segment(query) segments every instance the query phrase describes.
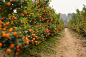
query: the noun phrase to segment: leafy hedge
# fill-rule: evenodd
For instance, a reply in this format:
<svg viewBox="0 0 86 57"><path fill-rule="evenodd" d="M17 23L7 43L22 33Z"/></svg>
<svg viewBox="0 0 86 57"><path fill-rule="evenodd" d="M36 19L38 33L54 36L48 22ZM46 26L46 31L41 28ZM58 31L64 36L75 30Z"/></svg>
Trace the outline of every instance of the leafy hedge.
<svg viewBox="0 0 86 57"><path fill-rule="evenodd" d="M15 52L15 55L18 55L18 51L21 51L19 50L28 46L30 46L30 44L37 45L44 39L50 39L48 38L57 34L64 28L63 22L59 17L59 13L58 15L56 14L54 9L51 9L50 5L49 7L49 0L34 0L36 1L28 0L6 0L5 2L1 1L0 2L0 46L1 50L5 50L8 53Z"/></svg>
<svg viewBox="0 0 86 57"><path fill-rule="evenodd" d="M83 11L79 11L79 9L75 10L78 12L75 14L74 13L71 19L68 24L68 27L76 31L80 34L82 34L86 35L86 7L85 4L82 10Z"/></svg>

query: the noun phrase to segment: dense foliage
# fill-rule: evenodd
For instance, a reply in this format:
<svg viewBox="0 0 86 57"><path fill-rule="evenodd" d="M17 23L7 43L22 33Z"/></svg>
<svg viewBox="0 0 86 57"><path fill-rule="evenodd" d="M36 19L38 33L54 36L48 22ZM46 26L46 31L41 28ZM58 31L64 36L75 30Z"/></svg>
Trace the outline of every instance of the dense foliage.
<svg viewBox="0 0 86 57"><path fill-rule="evenodd" d="M72 19L69 21L68 26L70 28L76 31L80 34L82 34L86 35L86 7L85 4L82 10L82 11L77 10L79 9L75 10L78 12L75 14L73 14Z"/></svg>
<svg viewBox="0 0 86 57"><path fill-rule="evenodd" d="M37 45L44 39L50 39L48 38L57 34L64 28L63 21L60 19L59 14L57 15L54 10L55 9L51 9L51 7L49 5L49 0L34 0L36 1L28 0L6 0L3 2L4 1L0 1L0 47L1 49L6 51L8 53L14 52L15 50L15 55L19 54L18 53L18 51L21 51L19 50L28 46L30 46L30 44Z"/></svg>

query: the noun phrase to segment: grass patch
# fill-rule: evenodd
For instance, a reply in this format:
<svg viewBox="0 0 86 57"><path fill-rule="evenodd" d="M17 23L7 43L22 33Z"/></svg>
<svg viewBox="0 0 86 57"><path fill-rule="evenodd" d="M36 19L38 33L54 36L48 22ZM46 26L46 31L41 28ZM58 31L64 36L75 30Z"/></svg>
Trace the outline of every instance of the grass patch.
<svg viewBox="0 0 86 57"><path fill-rule="evenodd" d="M46 54L54 54L58 51L55 51L54 47L55 49L59 43L59 41L58 37L63 37L65 35L61 33L65 30L62 30L61 32L54 36L49 38L48 41L45 41L45 40L37 46L32 45L34 46L30 46L24 49L19 51L19 55L17 56L13 56L16 57L41 57L41 53L40 55L41 52L46 55L43 55L43 57L47 57ZM10 57L14 57L11 55L7 56Z"/></svg>
<svg viewBox="0 0 86 57"><path fill-rule="evenodd" d="M86 36L85 38L83 34L79 34L76 32L70 29L69 30L74 37L77 37L77 39L86 39Z"/></svg>
<svg viewBox="0 0 86 57"><path fill-rule="evenodd" d="M51 38L47 40L49 41L45 41L45 40L37 46L33 46L27 47L23 52L21 49L20 53L21 52L17 57L41 57L41 51L44 55L45 54L43 57L47 57L46 56L46 54L54 54L58 51L55 51L55 49L59 43L58 44L59 40L57 37L61 37L65 36L61 33L65 30L61 31L58 35L51 37L49 37Z"/></svg>
<svg viewBox="0 0 86 57"><path fill-rule="evenodd" d="M25 57L23 56L28 57L41 57L40 53L43 52L43 53L47 53L51 54L57 52L53 49L51 49L57 46L54 44L58 44L59 43L55 40L58 40L58 38L53 37L51 38L47 41L48 42L44 41L40 44L37 46L32 46L31 48L27 48L22 52L24 53L21 53L17 56L20 57Z"/></svg>
<svg viewBox="0 0 86 57"><path fill-rule="evenodd" d="M62 31L58 33L57 37L64 37L64 34L62 34L64 30L64 28Z"/></svg>

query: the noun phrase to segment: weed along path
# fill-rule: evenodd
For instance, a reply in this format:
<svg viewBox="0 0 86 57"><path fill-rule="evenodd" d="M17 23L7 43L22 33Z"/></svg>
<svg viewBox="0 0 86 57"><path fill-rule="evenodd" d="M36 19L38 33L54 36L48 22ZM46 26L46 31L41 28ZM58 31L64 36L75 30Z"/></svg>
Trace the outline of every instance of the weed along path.
<svg viewBox="0 0 86 57"><path fill-rule="evenodd" d="M85 40L76 39L78 38L72 35L74 34L70 34L72 33L67 29L69 28L65 28L64 32L61 34L64 34L64 36L59 38L60 39L59 44L59 46L57 43L57 48L55 50L58 52L54 55L50 55L49 57L86 57L86 47L83 47L82 45L82 41L83 41ZM47 55L47 57L48 57L48 56Z"/></svg>

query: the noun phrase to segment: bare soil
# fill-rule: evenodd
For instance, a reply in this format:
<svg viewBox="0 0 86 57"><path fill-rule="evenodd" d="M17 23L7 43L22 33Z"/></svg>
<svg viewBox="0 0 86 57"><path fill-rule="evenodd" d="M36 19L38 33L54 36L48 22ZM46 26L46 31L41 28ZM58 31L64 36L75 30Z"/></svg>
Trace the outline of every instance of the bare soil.
<svg viewBox="0 0 86 57"><path fill-rule="evenodd" d="M56 54L52 54L48 56L45 57L86 57L86 47L82 47L84 46L81 44L85 43L86 45L86 39L80 40L82 39L77 39L77 37L73 36L68 29L69 28L65 28L64 33L63 31L64 37L60 37L59 40L60 38L60 42L58 46L57 44L57 48L54 49L58 52Z"/></svg>

